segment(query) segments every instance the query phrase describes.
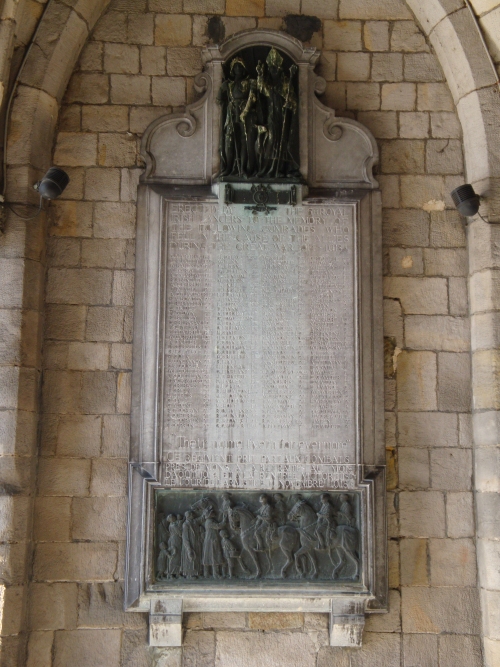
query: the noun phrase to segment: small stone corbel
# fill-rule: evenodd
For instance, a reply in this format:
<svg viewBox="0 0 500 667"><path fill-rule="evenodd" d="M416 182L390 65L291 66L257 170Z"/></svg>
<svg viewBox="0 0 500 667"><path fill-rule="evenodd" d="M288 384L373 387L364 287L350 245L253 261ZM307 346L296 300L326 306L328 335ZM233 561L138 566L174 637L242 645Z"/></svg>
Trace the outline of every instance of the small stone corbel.
<svg viewBox="0 0 500 667"><path fill-rule="evenodd" d="M330 646L345 647L361 647L362 643L362 636L365 622L364 605L364 601L340 600L333 599L330 615Z"/></svg>
<svg viewBox="0 0 500 667"><path fill-rule="evenodd" d="M149 645L159 647L170 647L182 645L182 612L183 602L182 598L163 599L151 599L149 633Z"/></svg>

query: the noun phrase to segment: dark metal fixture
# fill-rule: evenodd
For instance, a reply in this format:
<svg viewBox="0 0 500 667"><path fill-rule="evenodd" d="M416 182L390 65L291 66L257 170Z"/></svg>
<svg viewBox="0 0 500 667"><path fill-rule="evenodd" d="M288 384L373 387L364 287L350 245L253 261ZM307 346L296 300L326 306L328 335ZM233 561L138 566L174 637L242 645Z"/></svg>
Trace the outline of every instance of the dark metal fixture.
<svg viewBox="0 0 500 667"><path fill-rule="evenodd" d="M37 182L33 187L39 193L42 198L50 200L55 199L60 196L68 184L70 179L67 173L58 167L51 167L44 176L41 181Z"/></svg>
<svg viewBox="0 0 500 667"><path fill-rule="evenodd" d="M460 214L465 217L470 217L475 215L478 213L480 204L480 197L476 194L471 184L465 184L456 188L451 192L451 196L456 207Z"/></svg>

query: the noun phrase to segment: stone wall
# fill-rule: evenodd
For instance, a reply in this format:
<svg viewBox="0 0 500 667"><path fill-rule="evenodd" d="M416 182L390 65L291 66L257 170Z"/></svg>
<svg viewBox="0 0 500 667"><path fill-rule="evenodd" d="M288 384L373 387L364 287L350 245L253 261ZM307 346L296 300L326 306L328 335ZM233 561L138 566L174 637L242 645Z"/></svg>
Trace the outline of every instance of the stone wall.
<svg viewBox="0 0 500 667"><path fill-rule="evenodd" d="M304 37L323 51L319 71L328 81L325 99L339 114L357 118L372 130L381 148L380 180L384 205L386 385L391 612L368 620L363 650L340 650L327 647L326 616L293 614L208 614L188 616L183 665L197 667L262 664L314 666L407 666L476 667L481 665L472 486L470 349L466 275L468 271L464 227L451 205L448 192L464 180L460 126L438 62L405 4L396 0L370 1L249 0L149 0L115 0L95 27L73 75L62 106L53 162L66 168L72 180L62 199L50 205L43 356L43 418L34 519L35 547L29 601L28 667L180 665L181 650L148 650L144 615L122 613L122 592L130 390L136 183L142 167L137 154L140 135L153 119L193 99L193 77L201 68L201 46L243 29L255 27L287 28L295 33L320 27L314 22L293 22L288 14L316 15L321 28ZM20 590L14 584L5 592L10 621L1 627L8 639L21 631L22 615L13 613ZM8 498L20 516L24 497Z"/></svg>

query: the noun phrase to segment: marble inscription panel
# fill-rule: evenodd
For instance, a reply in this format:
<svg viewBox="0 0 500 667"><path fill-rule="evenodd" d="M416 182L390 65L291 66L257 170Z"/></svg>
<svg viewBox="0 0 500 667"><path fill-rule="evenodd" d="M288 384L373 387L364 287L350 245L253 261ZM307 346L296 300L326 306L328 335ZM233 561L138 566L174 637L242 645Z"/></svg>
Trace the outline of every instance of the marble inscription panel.
<svg viewBox="0 0 500 667"><path fill-rule="evenodd" d="M166 207L167 247L167 274L164 301L163 391L161 423L162 483L166 487L301 489L350 489L356 484L357 347L356 328L355 204L337 202L288 207L282 206L268 215L254 215L239 205L221 206L217 203L169 202Z"/></svg>

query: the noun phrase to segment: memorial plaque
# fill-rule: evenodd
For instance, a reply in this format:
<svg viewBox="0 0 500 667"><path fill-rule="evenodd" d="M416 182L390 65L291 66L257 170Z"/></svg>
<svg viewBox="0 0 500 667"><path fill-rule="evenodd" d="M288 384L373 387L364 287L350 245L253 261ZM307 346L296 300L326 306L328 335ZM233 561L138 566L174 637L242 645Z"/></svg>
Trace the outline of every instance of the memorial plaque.
<svg viewBox="0 0 500 667"><path fill-rule="evenodd" d="M336 116L315 97L325 84L313 71L319 52L280 32L255 30L232 36L223 45L209 47L204 54L205 70L194 81L202 96L182 114L166 115L153 122L143 136L142 151L147 167L139 185L126 596L127 611L150 611L150 644L158 647L182 643L182 611L305 611L330 613L330 641L333 646L359 646L366 612L387 610L387 582L384 477L380 198L372 171L378 155L374 139L360 123Z"/></svg>

